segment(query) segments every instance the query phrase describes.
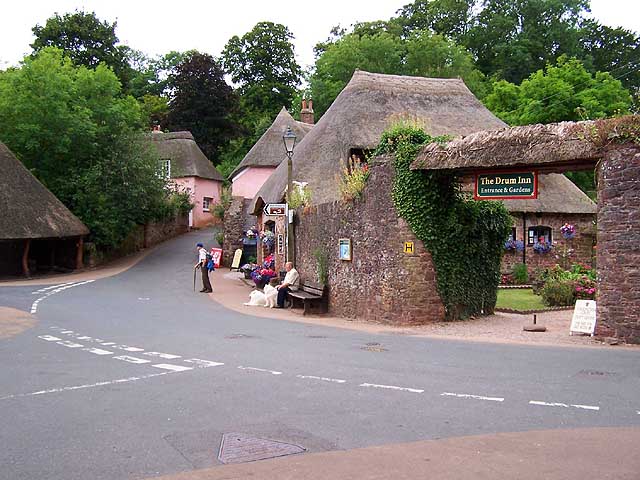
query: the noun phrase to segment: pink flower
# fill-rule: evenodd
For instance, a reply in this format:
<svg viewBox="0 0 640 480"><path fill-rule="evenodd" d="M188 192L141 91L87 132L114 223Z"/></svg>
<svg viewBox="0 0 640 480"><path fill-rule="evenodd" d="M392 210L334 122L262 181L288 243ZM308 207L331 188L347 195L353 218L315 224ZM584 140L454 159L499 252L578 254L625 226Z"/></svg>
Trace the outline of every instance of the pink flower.
<svg viewBox="0 0 640 480"><path fill-rule="evenodd" d="M575 289L576 291L580 292L584 289L580 286L577 286Z"/></svg>

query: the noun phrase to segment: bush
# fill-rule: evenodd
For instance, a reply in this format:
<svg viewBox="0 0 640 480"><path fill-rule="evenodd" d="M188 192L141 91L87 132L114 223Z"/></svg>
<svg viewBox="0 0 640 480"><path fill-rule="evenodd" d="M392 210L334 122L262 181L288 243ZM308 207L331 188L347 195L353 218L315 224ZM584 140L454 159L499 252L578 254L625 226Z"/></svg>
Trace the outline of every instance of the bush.
<svg viewBox="0 0 640 480"><path fill-rule="evenodd" d="M570 306L574 304L576 299L575 283L571 280L558 280L554 279L546 282L541 291L542 298L545 304L549 306Z"/></svg>
<svg viewBox="0 0 640 480"><path fill-rule="evenodd" d="M342 175L338 177L339 187L343 201L347 202L351 202L357 199L361 198L369 176L369 169L368 164L362 161L358 158L354 156L353 158L349 159L346 165L342 163Z"/></svg>
<svg viewBox="0 0 640 480"><path fill-rule="evenodd" d="M514 265L513 270L513 278L516 284L524 284L528 283L529 279L528 268L526 264L521 264Z"/></svg>
<svg viewBox="0 0 640 480"><path fill-rule="evenodd" d="M224 238L224 232L222 231L220 231L216 233L215 238L219 246L221 247L223 246Z"/></svg>
<svg viewBox="0 0 640 480"><path fill-rule="evenodd" d="M211 211L212 215L220 220L224 220L225 214L231 203L232 199L232 195L230 189L224 187L221 192L220 201L221 202L213 204Z"/></svg>

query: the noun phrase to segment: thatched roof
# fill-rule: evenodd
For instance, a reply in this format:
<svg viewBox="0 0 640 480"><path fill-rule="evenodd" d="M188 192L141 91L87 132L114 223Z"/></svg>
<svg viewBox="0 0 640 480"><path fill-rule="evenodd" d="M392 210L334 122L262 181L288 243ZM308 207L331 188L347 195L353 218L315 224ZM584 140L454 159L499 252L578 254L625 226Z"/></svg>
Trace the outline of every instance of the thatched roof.
<svg viewBox="0 0 640 480"><path fill-rule="evenodd" d="M566 122L544 125L540 124L509 128L489 132L483 131L453 140L445 145L430 144L423 149L412 164L412 169L457 169L463 172L473 171L478 169L535 167L543 171L561 171L593 168L598 159L602 157L603 146L615 136L626 129L640 127L640 116L628 116L614 119L577 122Z"/></svg>
<svg viewBox="0 0 640 480"><path fill-rule="evenodd" d="M187 131L165 133L159 132L154 132L150 135L158 149L161 159L171 159L171 178L190 177L197 177L214 180L223 181L223 177L200 149L196 143L192 134Z"/></svg>
<svg viewBox="0 0 640 480"><path fill-rule="evenodd" d="M289 114L287 110L283 107L272 124L265 132L230 175L231 179L242 170L249 167L277 167L286 157L283 141L283 136L289 126L295 134L299 143L313 127L313 125L297 121Z"/></svg>
<svg viewBox="0 0 640 480"><path fill-rule="evenodd" d="M70 237L85 235L89 233L88 228L30 173L5 145L0 142L0 240L9 240Z"/></svg>
<svg viewBox="0 0 640 480"><path fill-rule="evenodd" d="M506 125L485 108L468 89L461 79L439 79L377 74L357 70L350 81L320 120L296 148L293 158L293 180L308 182L314 204L326 203L340 198L336 178L340 171L340 161L346 161L352 148L368 150L376 147L383 132L391 125L400 120L414 121L424 127L427 132L435 136L445 134L460 135L482 130L502 128ZM274 202L282 200L287 181L287 162L282 162L258 193L251 210L256 212L256 204Z"/></svg>

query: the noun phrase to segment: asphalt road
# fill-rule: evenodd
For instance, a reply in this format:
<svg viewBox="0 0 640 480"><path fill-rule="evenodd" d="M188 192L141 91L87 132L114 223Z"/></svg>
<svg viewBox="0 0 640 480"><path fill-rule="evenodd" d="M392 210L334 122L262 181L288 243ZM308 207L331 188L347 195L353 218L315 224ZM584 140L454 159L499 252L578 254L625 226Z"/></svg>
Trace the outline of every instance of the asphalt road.
<svg viewBox="0 0 640 480"><path fill-rule="evenodd" d="M610 426L640 426L640 350L533 347L435 340L397 335L378 335L254 317L229 311L193 290L194 244L211 236L194 232L163 244L133 268L114 277L55 287L0 287L0 305L33 311L39 324L20 335L0 342L0 479L136 479L216 466L222 435L231 432L294 444L318 452L467 435L547 429Z"/></svg>

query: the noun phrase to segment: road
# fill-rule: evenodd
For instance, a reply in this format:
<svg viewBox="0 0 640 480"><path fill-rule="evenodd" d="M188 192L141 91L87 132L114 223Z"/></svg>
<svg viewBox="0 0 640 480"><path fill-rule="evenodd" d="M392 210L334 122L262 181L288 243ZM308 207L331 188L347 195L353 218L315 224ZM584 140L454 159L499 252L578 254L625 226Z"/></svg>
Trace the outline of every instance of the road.
<svg viewBox="0 0 640 480"><path fill-rule="evenodd" d="M220 465L218 455L224 433L276 440L301 447L310 453L498 432L599 427L640 426L640 351L630 349L558 348L445 341L399 335L381 335L254 317L227 310L202 294L193 292L194 243L211 237L198 231L164 243L130 270L110 278L52 287L0 287L0 305L34 312L38 325L20 335L0 341L0 479L139 479Z"/></svg>

